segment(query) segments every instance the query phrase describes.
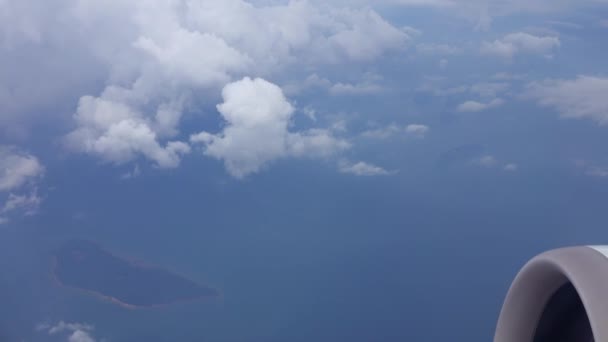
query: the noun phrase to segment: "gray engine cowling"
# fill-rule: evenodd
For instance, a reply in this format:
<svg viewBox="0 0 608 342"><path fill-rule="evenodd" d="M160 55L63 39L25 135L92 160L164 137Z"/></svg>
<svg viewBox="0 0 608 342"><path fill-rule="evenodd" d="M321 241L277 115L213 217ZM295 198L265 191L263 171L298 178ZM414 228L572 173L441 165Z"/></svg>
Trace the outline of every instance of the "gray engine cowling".
<svg viewBox="0 0 608 342"><path fill-rule="evenodd" d="M608 342L608 247L599 246L565 248L546 252L534 258L525 265L516 277L507 295L498 321L494 342Z"/></svg>

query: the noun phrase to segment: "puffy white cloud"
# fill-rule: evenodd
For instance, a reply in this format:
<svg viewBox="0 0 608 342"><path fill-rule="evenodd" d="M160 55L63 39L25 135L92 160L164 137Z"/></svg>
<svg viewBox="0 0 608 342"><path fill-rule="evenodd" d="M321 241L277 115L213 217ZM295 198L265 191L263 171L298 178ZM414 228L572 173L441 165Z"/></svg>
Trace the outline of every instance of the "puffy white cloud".
<svg viewBox="0 0 608 342"><path fill-rule="evenodd" d="M358 176L382 176L394 174L395 172L388 171L381 167L361 161L355 163L347 161L341 161L339 164L339 170L341 173L350 174Z"/></svg>
<svg viewBox="0 0 608 342"><path fill-rule="evenodd" d="M44 173L44 168L35 156L19 150L17 148L9 146L0 146L0 225L9 222L9 216L17 214L34 215L43 200L38 196L36 187L38 182ZM29 191L28 195L21 193Z"/></svg>
<svg viewBox="0 0 608 342"><path fill-rule="evenodd" d="M14 147L0 146L0 192L13 190L21 187L27 183L35 180L42 176L44 172L44 168L37 158L34 156L18 150Z"/></svg>
<svg viewBox="0 0 608 342"><path fill-rule="evenodd" d="M518 170L519 168L519 166L517 164L513 163L509 163L504 166L504 170L513 172Z"/></svg>
<svg viewBox="0 0 608 342"><path fill-rule="evenodd" d="M96 340L92 335L94 328L92 325L79 323L67 323L61 320L58 324L52 325L47 323L41 324L37 326L36 330L47 333L50 335L65 335L67 339L65 340L68 342L95 342Z"/></svg>
<svg viewBox="0 0 608 342"><path fill-rule="evenodd" d="M182 115L185 111L197 112L214 98L225 84L248 75L280 78L291 70L308 70L315 72L335 64L358 63L373 61L391 51L398 51L407 45L412 29L394 27L370 7L312 1L168 0L159 2L110 0L106 1L58 0L50 4L41 4L34 0L0 1L0 16L0 72L8 76L0 84L0 109L2 122L24 117L23 113L51 107L56 103L79 103L73 118L76 125L66 138L67 146L73 150L98 156L109 162L122 164L143 156L162 168L176 167L188 149L185 142L180 142ZM341 94L377 91L375 84L337 83L331 93ZM45 55L44 63L39 63L39 55ZM105 81L105 86L100 92L99 83ZM19 84L10 83L19 78ZM37 63L26 64L30 59Z"/></svg>
<svg viewBox="0 0 608 342"><path fill-rule="evenodd" d="M81 98L78 110L74 117L79 127L66 137L66 144L73 150L97 155L110 162L121 164L134 160L138 155L142 155L153 161L161 168L170 168L177 167L180 162L180 156L190 152L190 147L185 143L177 141L169 141L163 147L158 141L158 133L153 130L152 125L141 113L123 103L105 99L88 96Z"/></svg>
<svg viewBox="0 0 608 342"><path fill-rule="evenodd" d="M349 143L333 136L330 131L322 129L315 129L299 132L290 132L289 127L294 108L285 97L280 87L260 78L255 79L245 78L225 86L222 92L224 102L216 106L225 121L225 126L222 132L215 134L204 132L191 136L190 141L194 144L202 144L205 155L223 160L227 171L236 178L243 178L249 174L258 172L266 165L274 160L287 157L327 157L350 147Z"/></svg>
<svg viewBox="0 0 608 342"><path fill-rule="evenodd" d="M74 331L70 336L69 335L68 342L95 342L95 340L88 332L80 330L76 330L78 331Z"/></svg>
<svg viewBox="0 0 608 342"><path fill-rule="evenodd" d="M522 53L526 54L549 55L557 48L561 45L559 37L547 36L537 36L523 32L518 32L509 34L502 38L491 42L484 42L482 45L480 50L482 54L496 56L503 58L510 59L516 55Z"/></svg>
<svg viewBox="0 0 608 342"><path fill-rule="evenodd" d="M505 103L501 98L496 98L491 101L486 103L475 101L467 101L459 105L456 109L460 112L478 112L483 111L489 109L498 107Z"/></svg>
<svg viewBox="0 0 608 342"><path fill-rule="evenodd" d="M608 123L608 87L608 78L589 76L578 76L577 78L568 80L547 80L543 82L536 82L528 85L525 96L535 100L542 106L554 108L565 118L587 118L595 121L603 125Z"/></svg>

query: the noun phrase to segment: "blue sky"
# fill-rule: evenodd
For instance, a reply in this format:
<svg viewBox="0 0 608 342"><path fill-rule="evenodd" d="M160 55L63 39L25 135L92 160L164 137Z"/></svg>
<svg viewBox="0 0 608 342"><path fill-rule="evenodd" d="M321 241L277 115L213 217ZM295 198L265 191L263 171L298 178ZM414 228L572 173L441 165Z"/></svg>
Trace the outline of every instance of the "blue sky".
<svg viewBox="0 0 608 342"><path fill-rule="evenodd" d="M544 249L577 244L602 244L608 237L606 230L608 88L608 1L456 1L450 0L262 1L226 0L102 1L61 0L50 2L0 0L0 236L2 251L0 291L41 296L16 304L19 315L4 308L0 325L14 341L161 341L183 332L184 340L250 341L415 340L489 340L508 284L524 261ZM164 312L129 314L44 283L45 251L61 241L75 237L93 239L122 254L149 260L220 287L226 295L224 303L174 308ZM203 327L179 317L187 312L208 320ZM168 321L151 329L149 322Z"/></svg>

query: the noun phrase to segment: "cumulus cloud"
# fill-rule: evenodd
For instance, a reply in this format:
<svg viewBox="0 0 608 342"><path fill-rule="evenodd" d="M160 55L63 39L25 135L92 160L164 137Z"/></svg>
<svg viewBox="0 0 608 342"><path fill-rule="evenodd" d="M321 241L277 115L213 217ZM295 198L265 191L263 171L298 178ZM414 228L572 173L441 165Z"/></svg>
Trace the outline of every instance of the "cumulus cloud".
<svg viewBox="0 0 608 342"><path fill-rule="evenodd" d="M47 333L50 335L65 336L67 342L95 342L96 340L92 335L93 330L94 332L94 327L88 324L76 323L67 323L61 320L58 324L52 325L47 323L41 324L37 326L36 330Z"/></svg>
<svg viewBox="0 0 608 342"><path fill-rule="evenodd" d="M36 157L19 150L14 147L6 146L0 146L0 191L8 191L16 189L26 184L27 183L37 179L44 173L44 168Z"/></svg>
<svg viewBox="0 0 608 342"><path fill-rule="evenodd" d="M43 199L38 196L36 185L44 173L44 168L37 158L32 155L9 146L0 146L0 225L9 222L9 216L17 214L34 215Z"/></svg>
<svg viewBox="0 0 608 342"><path fill-rule="evenodd" d="M462 112L480 112L489 109L498 107L505 103L501 98L496 98L491 101L486 103L475 101L467 101L461 104L457 107L457 111Z"/></svg>
<svg viewBox="0 0 608 342"><path fill-rule="evenodd" d="M593 120L603 125L608 124L608 88L608 78L592 76L578 76L577 78L566 80L547 80L543 82L536 82L528 85L525 96L535 100L542 106L549 107L556 109L563 118L585 118Z"/></svg>
<svg viewBox="0 0 608 342"><path fill-rule="evenodd" d="M158 138L159 134L153 129L150 123L141 112L136 111L123 103L102 98L86 97L81 98L77 112L74 117L79 127L66 137L67 146L73 150L97 155L110 162L121 164L134 160L138 155L142 155L153 161L161 168L173 168L179 165L181 155L189 153L191 148L185 143L178 141L169 141L164 146L159 143Z"/></svg>
<svg viewBox="0 0 608 342"><path fill-rule="evenodd" d="M509 34L500 39L490 42L484 42L482 45L480 50L482 54L500 57L502 58L509 59L513 58L516 54L532 54L549 56L557 48L561 45L559 37L547 36L537 36L523 32L518 32Z"/></svg>
<svg viewBox="0 0 608 342"><path fill-rule="evenodd" d="M314 71L337 64L370 62L392 51L398 51L406 46L412 33L411 29L395 27L369 7L311 1L268 2L264 1L222 0L195 1L173 0L152 3L145 0L128 1L97 1L59 0L50 5L41 5L32 0L16 2L0 1L0 46L6 47L0 58L0 72L18 70L29 72L23 61L31 59L37 61L40 55L49 56L49 63L30 77L22 77L18 72L6 79L19 79L23 84L0 84L0 111L11 113L10 117L24 117L21 113L33 110L29 103L39 103L47 109L52 101L76 101L78 106L73 117L74 128L65 139L67 147L72 151L94 155L110 163L121 164L144 158L162 168L175 168L190 148L180 135L183 112L200 112L217 94L224 85L248 75L280 78L291 70L309 69ZM359 94L377 91L378 87L372 83L335 83L331 94ZM75 82L62 74L76 74L85 81ZM28 91L38 87L43 83L46 91ZM38 99L35 94L45 93L45 99ZM27 105L23 108L14 104L20 102ZM62 70L60 78L53 70ZM106 82L100 91L99 82Z"/></svg>
<svg viewBox="0 0 608 342"><path fill-rule="evenodd" d="M355 163L347 161L341 161L339 164L339 170L341 173L350 174L357 176L382 176L394 174L394 172L388 171L381 167L361 161Z"/></svg>
<svg viewBox="0 0 608 342"><path fill-rule="evenodd" d="M334 137L331 131L323 129L314 129L290 133L289 128L294 109L278 86L260 78L255 79L246 78L226 85L222 92L224 102L216 106L226 124L222 132L215 134L204 132L190 136L191 143L201 145L205 155L222 160L228 172L236 178L243 178L250 174L258 172L267 164L277 159L289 157L328 157L351 146L347 141Z"/></svg>

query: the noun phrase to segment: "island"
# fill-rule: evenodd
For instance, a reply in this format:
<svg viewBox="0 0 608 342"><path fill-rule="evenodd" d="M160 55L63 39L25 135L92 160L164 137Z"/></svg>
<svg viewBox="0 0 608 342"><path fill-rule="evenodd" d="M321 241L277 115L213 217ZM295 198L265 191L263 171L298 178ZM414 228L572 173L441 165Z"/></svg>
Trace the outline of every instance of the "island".
<svg viewBox="0 0 608 342"><path fill-rule="evenodd" d="M142 308L164 306L175 302L217 297L220 295L219 290L200 284L161 268L150 266L113 255L102 248L96 243L84 240L74 240L66 243L52 252L53 262L52 275L56 282L62 286L82 290L100 297L127 308Z"/></svg>

